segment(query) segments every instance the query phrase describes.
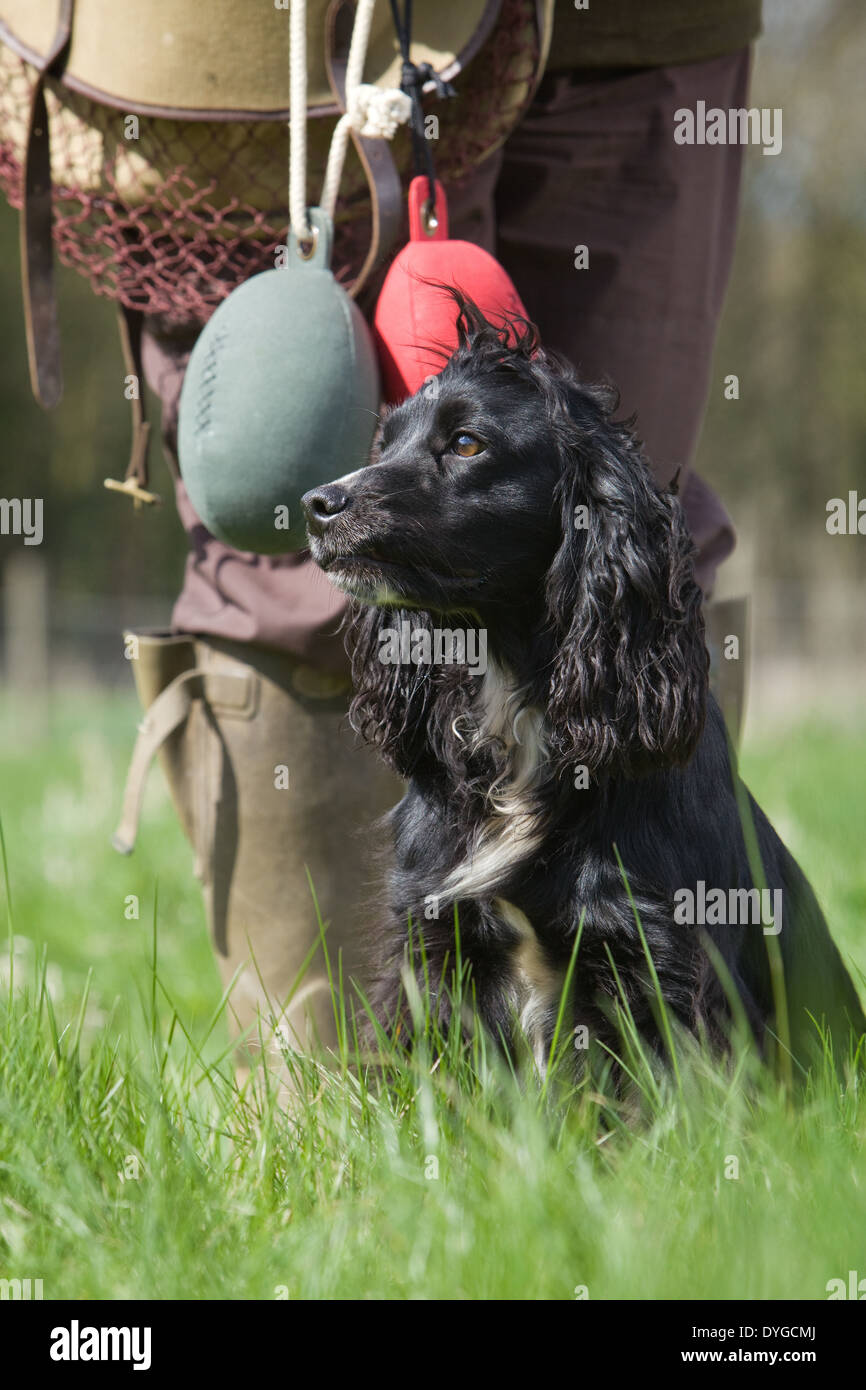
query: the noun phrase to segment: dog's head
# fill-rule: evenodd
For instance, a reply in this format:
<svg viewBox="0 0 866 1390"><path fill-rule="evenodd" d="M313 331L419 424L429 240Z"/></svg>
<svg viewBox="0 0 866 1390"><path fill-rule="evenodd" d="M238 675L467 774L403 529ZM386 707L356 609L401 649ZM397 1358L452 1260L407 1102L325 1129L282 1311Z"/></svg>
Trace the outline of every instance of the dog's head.
<svg viewBox="0 0 866 1390"><path fill-rule="evenodd" d="M594 776L607 771L633 772L690 758L703 725L707 679L700 592L692 575L692 548L676 496L657 487L628 428L614 422L615 392L579 385L571 368L540 349L532 325L491 325L468 299L455 292L459 346L438 376L385 417L371 465L306 494L303 500L313 557L335 584L368 605L465 614L499 634L518 627L535 654L552 754L559 765L585 764Z"/></svg>
<svg viewBox="0 0 866 1390"><path fill-rule="evenodd" d="M556 452L534 383L530 356L536 344L535 330L528 327L505 352L503 338L462 298L458 329L461 345L439 376L434 376L413 396L385 416L370 465L305 495L303 501L313 558L335 584L363 602L430 609L441 613L487 611L498 602L510 603L517 589L542 575L550 556L550 499L557 472Z"/></svg>

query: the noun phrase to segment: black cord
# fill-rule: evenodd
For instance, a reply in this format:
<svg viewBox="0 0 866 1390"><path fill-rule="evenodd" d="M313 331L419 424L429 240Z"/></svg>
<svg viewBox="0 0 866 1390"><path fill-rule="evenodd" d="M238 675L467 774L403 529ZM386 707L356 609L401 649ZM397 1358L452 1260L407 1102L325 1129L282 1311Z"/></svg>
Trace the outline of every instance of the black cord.
<svg viewBox="0 0 866 1390"><path fill-rule="evenodd" d="M455 96L456 92L451 84L443 81L429 63L414 64L411 60L412 0L405 0L404 11L401 18L398 0L390 0L392 14L402 57L401 90L409 96L412 104L411 132L415 170L417 175L426 175L428 182L428 199L424 209L429 217L436 208L435 172L430 141L426 138L424 129L425 117L422 98L424 85L431 80L434 84L438 95L444 98Z"/></svg>

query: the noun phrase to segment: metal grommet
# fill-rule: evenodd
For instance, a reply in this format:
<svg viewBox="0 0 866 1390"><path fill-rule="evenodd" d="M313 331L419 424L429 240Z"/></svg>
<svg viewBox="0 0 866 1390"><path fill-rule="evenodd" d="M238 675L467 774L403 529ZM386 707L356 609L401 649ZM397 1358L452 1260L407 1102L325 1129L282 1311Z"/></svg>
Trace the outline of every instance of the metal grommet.
<svg viewBox="0 0 866 1390"><path fill-rule="evenodd" d="M318 226L312 225L310 229L311 235L304 239L298 238L297 243L297 250L298 254L302 260L307 261L311 260L316 251L318 241L319 231Z"/></svg>
<svg viewBox="0 0 866 1390"><path fill-rule="evenodd" d="M422 221L425 232L428 236L434 235L439 226L439 222L435 212L435 206L429 198L422 208Z"/></svg>

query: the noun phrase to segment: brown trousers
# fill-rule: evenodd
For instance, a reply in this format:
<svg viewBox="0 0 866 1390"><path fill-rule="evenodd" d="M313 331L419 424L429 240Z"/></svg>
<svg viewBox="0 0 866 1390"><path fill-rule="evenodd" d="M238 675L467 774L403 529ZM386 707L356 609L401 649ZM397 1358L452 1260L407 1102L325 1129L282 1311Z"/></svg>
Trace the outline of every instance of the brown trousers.
<svg viewBox="0 0 866 1390"><path fill-rule="evenodd" d="M692 467L706 401L715 335L730 270L738 209L742 153L740 146L680 146L673 141L674 111L698 100L726 109L747 104L750 50L707 61L638 71L549 73L529 110L506 144L462 186L449 191L452 235L479 243L497 254L541 331L544 344L566 355L586 380L611 379L620 389L622 414L633 415L658 480L666 484L680 467L682 503L698 549L697 578L710 594L717 567L734 547L733 526L721 502ZM208 534L178 481L176 502L191 545L183 587L172 616L175 629L285 650L325 670L342 671L346 662L338 631L345 602L305 555L263 557L235 552ZM171 457L175 448L177 403L191 343L152 321L145 327L144 362L148 383L162 401L164 444ZM576 269L576 247L588 249L588 269Z"/></svg>

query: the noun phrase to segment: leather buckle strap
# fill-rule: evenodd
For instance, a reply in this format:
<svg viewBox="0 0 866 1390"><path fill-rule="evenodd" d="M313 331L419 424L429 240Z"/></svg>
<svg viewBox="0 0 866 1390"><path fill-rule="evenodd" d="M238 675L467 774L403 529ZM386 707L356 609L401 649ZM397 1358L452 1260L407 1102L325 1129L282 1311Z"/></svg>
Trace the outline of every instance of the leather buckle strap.
<svg viewBox="0 0 866 1390"><path fill-rule="evenodd" d="M104 485L107 489L127 494L133 498L136 510L143 505L161 504L161 496L148 490L149 478L148 456L151 426L146 417L146 399L141 347L143 316L142 311L117 303L118 324L126 374L135 379L136 387L134 394L130 396L132 423L132 442L129 462L122 482L112 478L105 478Z"/></svg>
<svg viewBox="0 0 866 1390"><path fill-rule="evenodd" d="M255 693L252 687L256 677L252 671L233 672L223 669L213 670L196 667L180 674L164 688L149 707L140 725L126 781L119 824L110 841L118 852L127 855L134 850L147 774L153 759L168 737L187 720L194 699L205 699L210 704L235 713L240 717L250 717L254 707Z"/></svg>
<svg viewBox="0 0 866 1390"><path fill-rule="evenodd" d="M46 410L57 406L62 394L62 375L59 330L54 279L51 163L49 122L44 92L45 78L61 74L68 55L74 10L74 0L61 0L57 29L49 49L41 62L32 95L27 127L23 176L23 202L20 226L20 246L25 325L31 384L35 398Z"/></svg>
<svg viewBox="0 0 866 1390"><path fill-rule="evenodd" d="M396 243L400 232L402 219L402 192L400 180L387 139L363 137L353 128L351 138L365 173L369 187L372 221L370 246L360 271L348 291L353 298L357 298L376 266L389 252ZM330 84L342 110L346 111L346 75L354 18L354 4L349 0L334 0L328 11L326 29L326 63Z"/></svg>

